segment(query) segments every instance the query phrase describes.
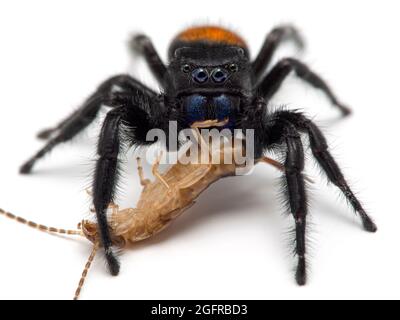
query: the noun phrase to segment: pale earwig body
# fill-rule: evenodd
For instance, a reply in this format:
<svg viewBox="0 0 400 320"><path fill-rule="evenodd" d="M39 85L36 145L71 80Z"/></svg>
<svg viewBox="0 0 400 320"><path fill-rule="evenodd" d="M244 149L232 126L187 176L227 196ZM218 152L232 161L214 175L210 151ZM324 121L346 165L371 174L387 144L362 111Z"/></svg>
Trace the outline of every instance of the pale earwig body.
<svg viewBox="0 0 400 320"><path fill-rule="evenodd" d="M145 240L160 232L169 225L171 221L177 218L189 208L194 205L196 200L200 195L204 191L212 184L222 178L236 175L236 170L241 166L231 160L232 164L224 164L224 148L219 149L221 162L218 164L211 164L196 163L184 164L179 162L170 167L165 173L161 174L158 170L158 160L153 166L153 173L156 179L152 182L144 178L140 160L138 158L138 164L139 174L143 188L141 196L135 209L131 208L121 210L115 205L111 205L112 214L110 218L110 226L112 230L114 245L122 247L127 244ZM98 227L94 224L88 221L84 221L82 227L85 236L93 242L99 241L97 234ZM280 164L269 158L265 158L271 164L281 169ZM240 150L232 148L227 154L234 154Z"/></svg>
<svg viewBox="0 0 400 320"><path fill-rule="evenodd" d="M113 215L110 219L114 237L120 238L124 243L141 241L150 237L160 232L174 219L181 215L185 210L193 205L200 194L212 184L223 177L234 175L235 169L235 165L209 165L197 164L189 165L177 164L172 167L162 176L163 181L158 178L153 182L147 180L142 192L141 197L135 209L125 209L120 211L114 209Z"/></svg>
<svg viewBox="0 0 400 320"><path fill-rule="evenodd" d="M136 207L119 210L117 205L111 204L109 208L112 212L110 219L114 246L124 249L130 244L148 239L162 231L173 221L194 205L197 198L212 184L223 178L235 176L240 165L234 161L230 164L224 164L224 154L234 155L239 152L243 152L242 148L233 147L227 151L225 146L215 152L220 152L220 163L216 164L193 163L185 164L179 162L173 165L164 173L158 172L159 160L153 165L154 182L144 178L140 159L138 157L138 171L143 189ZM11 219L44 232L83 236L93 243L93 249L84 268L74 299L78 300L87 275L101 242L97 224L86 220L78 224L78 230L67 230L44 226L27 220L0 209L0 213ZM265 157L259 161L269 164L282 171L284 167L278 161Z"/></svg>

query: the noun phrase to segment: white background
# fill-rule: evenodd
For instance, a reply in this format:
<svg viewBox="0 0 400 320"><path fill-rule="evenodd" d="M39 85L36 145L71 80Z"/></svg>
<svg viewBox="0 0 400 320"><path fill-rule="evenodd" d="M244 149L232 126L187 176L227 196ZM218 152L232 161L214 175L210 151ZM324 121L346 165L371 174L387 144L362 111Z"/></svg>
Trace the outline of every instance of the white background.
<svg viewBox="0 0 400 320"><path fill-rule="evenodd" d="M369 234L363 231L358 220L332 186L328 187L310 158L307 171L316 181L311 190L310 263L309 284L303 288L296 287L293 274L294 265L285 234L293 221L284 215L279 203L278 175L272 168L259 167L252 176L235 178L219 182L202 195L197 204L163 233L123 254L121 275L116 278L109 277L100 254L90 272L82 299L223 299L400 298L399 255L400 212L398 207L399 69L400 46L397 33L400 28L398 1L208 1L43 1L14 0L0 2L0 207L43 224L72 228L88 213L90 199L83 190L90 185L99 121L86 133L72 143L58 148L36 167L33 176L18 175L18 166L43 144L34 138L37 130L56 123L70 112L104 79L114 74L129 72L148 84L156 86L144 64L128 54L126 43L131 33L140 31L149 34L164 59L169 42L175 34L193 23L221 23L237 31L246 38L254 56L269 30L279 23L292 23L299 27L307 41L307 50L300 55L292 46L283 47L276 56L296 55L327 79L339 96L354 109L354 116L339 122L338 114L321 94L292 77L273 101L274 105L286 104L293 108L302 108L323 127L335 155L355 189L380 228L378 234ZM68 299L72 296L91 248L87 241L62 238L41 233L0 217L0 298ZM130 152L122 192L118 202L123 206L134 206L140 192L135 163Z"/></svg>

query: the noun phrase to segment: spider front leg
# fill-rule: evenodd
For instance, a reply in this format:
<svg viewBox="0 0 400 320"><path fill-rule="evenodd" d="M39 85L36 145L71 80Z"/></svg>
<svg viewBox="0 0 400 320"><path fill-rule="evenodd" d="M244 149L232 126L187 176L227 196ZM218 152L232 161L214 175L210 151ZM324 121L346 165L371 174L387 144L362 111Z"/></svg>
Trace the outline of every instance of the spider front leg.
<svg viewBox="0 0 400 320"><path fill-rule="evenodd" d="M98 225L102 243L110 272L113 275L118 275L120 267L119 262L113 253L111 236L106 214L109 204L113 203L118 174L118 157L120 149L121 139L120 127L126 110L124 106L108 113L104 122L99 140L98 149L99 160L97 160L93 184L93 202L97 218Z"/></svg>
<svg viewBox="0 0 400 320"><path fill-rule="evenodd" d="M298 30L294 27L289 25L275 27L267 36L258 55L252 64L253 73L257 84L265 71L268 67L275 52L281 43L288 41L292 41L302 50L304 46L304 42Z"/></svg>
<svg viewBox="0 0 400 320"><path fill-rule="evenodd" d="M157 119L151 118L151 114L145 111L154 109L153 106L156 102L142 92L138 92L130 94L116 94L115 101L121 106L109 112L103 124L99 139L97 154L98 158L96 165L93 184L93 203L95 210L102 244L104 248L109 270L112 275L118 275L120 267L119 263L112 249L112 242L111 231L107 219L106 212L110 204L114 202L115 192L119 174L119 155L123 145L141 145L150 144L146 140L146 136L149 130L154 129L153 120L156 124Z"/></svg>
<svg viewBox="0 0 400 320"><path fill-rule="evenodd" d="M142 34L138 35L134 35L130 41L130 47L133 52L139 53L143 55L146 61L149 66L151 71L159 83L165 88L166 82L167 69L156 50L150 38L145 35Z"/></svg>
<svg viewBox="0 0 400 320"><path fill-rule="evenodd" d="M295 127L291 125L284 129L284 133L283 138L287 148L285 166L285 171L286 193L291 212L295 220L295 224L296 244L295 251L298 258L298 264L296 274L296 280L299 285L306 285L306 221L308 209L307 206L307 200L305 178L303 174L304 166L304 152L301 138Z"/></svg>
<svg viewBox="0 0 400 320"><path fill-rule="evenodd" d="M312 71L304 64L296 59L287 58L280 61L265 77L258 85L257 90L267 101L271 99L274 94L279 90L284 81L293 70L297 76L315 88L320 89L330 99L331 103L339 109L344 117L351 113L350 109L342 103L339 100L328 85L322 78Z"/></svg>
<svg viewBox="0 0 400 320"><path fill-rule="evenodd" d="M53 135L55 136L46 143L46 145L20 167L20 172L26 174L30 173L38 160L42 158L58 145L65 142L69 141L89 126L93 122L102 106L108 101L110 96L116 87L123 92L131 92L140 91L145 93L147 97L154 98L156 93L143 85L136 80L127 75L119 75L111 78L103 83L85 102L78 110L64 120L54 128L42 131L39 135L42 138L49 138Z"/></svg>

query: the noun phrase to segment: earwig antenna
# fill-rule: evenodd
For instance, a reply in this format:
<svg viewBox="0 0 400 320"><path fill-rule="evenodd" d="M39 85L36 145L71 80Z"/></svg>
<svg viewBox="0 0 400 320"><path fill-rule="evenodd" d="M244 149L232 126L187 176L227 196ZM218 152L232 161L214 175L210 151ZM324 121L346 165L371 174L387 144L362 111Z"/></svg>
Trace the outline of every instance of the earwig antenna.
<svg viewBox="0 0 400 320"><path fill-rule="evenodd" d="M60 234L69 235L83 235L82 231L78 230L69 230L50 227L39 224L36 223L14 215L14 214L7 212L2 209L0 209L0 213L8 218L16 221L20 223L28 226L35 229L45 232Z"/></svg>
<svg viewBox="0 0 400 320"><path fill-rule="evenodd" d="M93 249L88 259L83 272L82 271L82 275L75 293L74 300L78 300L84 284L89 270L91 266L96 254L99 247L99 243L97 241L94 245Z"/></svg>

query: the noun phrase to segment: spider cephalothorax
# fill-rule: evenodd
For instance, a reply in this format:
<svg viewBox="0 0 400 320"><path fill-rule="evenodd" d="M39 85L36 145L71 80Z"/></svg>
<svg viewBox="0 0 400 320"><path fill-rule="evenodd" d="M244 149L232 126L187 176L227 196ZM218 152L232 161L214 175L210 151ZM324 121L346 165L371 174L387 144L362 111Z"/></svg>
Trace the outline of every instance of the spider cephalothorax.
<svg viewBox="0 0 400 320"><path fill-rule="evenodd" d="M113 234L105 212L114 199L119 169L119 155L123 146L147 145L153 143L145 138L151 129L168 130L170 121L178 123L178 129L211 127L243 130L254 129L255 163L260 162L263 154L272 149L282 151L285 160L284 167L285 195L295 222L296 245L295 249L298 259L296 278L299 285L306 283L306 249L307 193L304 174L304 150L301 134L308 135L313 155L330 181L340 189L361 218L365 229L375 233L376 227L348 185L337 164L329 152L326 140L316 125L299 112L269 110L268 102L291 72L312 86L323 91L333 104L345 115L349 114L349 109L341 104L327 84L304 64L293 58L282 59L267 72L272 56L281 42L289 40L302 47L302 41L297 31L291 26L276 27L267 37L257 57L252 61L245 42L240 36L224 28L209 26L202 26L189 29L179 34L173 41L169 50L169 62L167 67L161 60L148 37L142 35L134 37L131 43L134 50L144 55L154 75L163 89L163 93L158 93L127 75L115 76L101 84L77 111L54 128L42 131L38 137L49 140L43 148L20 168L22 173L29 173L36 162L56 146L71 139L88 126L95 118L102 106L112 107L104 121L98 143L98 157L93 182L93 202L97 220L96 238L98 234L111 272L115 276L119 271L119 263L113 252Z"/></svg>
<svg viewBox="0 0 400 320"><path fill-rule="evenodd" d="M236 120L245 101L251 97L252 89L250 60L242 48L229 46L218 46L201 42L195 46L189 47L181 47L175 50L168 68L167 77L166 95L174 98L184 115L185 125L189 126L195 122L210 120L222 121L226 119L231 120L225 125L233 129L236 125ZM201 52L207 52L207 55L203 56Z"/></svg>

